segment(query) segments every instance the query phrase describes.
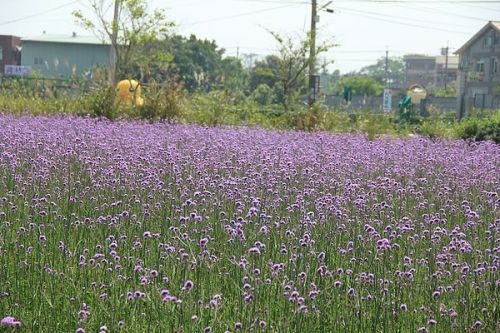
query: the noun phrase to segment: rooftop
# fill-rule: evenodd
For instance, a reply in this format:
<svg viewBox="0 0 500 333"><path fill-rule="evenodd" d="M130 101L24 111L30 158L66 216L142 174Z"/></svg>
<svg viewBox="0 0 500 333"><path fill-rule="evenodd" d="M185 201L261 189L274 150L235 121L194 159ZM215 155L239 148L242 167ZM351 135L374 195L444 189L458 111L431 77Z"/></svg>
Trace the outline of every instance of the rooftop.
<svg viewBox="0 0 500 333"><path fill-rule="evenodd" d="M490 21L473 36L462 46L456 51L453 53L458 54L460 54L464 52L471 44L475 42L475 40L483 35L490 27L494 29L498 32L500 32L500 21Z"/></svg>
<svg viewBox="0 0 500 333"><path fill-rule="evenodd" d="M448 67L451 68L458 68L459 61L459 57L457 56L448 55ZM445 64L446 62L446 56L436 56L436 63L439 64Z"/></svg>
<svg viewBox="0 0 500 333"><path fill-rule="evenodd" d="M68 35L52 35L44 34L42 35L22 38L22 41L44 42L57 43L65 43L82 44L105 45L111 45L108 43L106 43L94 36L81 36L76 34Z"/></svg>
<svg viewBox="0 0 500 333"><path fill-rule="evenodd" d="M409 55L404 55L403 59L406 60L434 60L435 58L435 56L431 56L415 54L407 54Z"/></svg>

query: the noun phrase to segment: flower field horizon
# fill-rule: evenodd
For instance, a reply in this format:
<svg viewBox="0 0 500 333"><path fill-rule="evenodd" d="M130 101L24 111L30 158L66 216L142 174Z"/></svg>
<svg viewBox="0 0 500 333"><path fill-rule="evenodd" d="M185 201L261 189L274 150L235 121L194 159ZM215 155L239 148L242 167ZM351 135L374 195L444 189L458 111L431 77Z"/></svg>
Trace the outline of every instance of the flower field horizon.
<svg viewBox="0 0 500 333"><path fill-rule="evenodd" d="M322 132L272 131L263 129L97 120L88 117L0 116L0 332L347 332L498 332L500 328L500 216L499 212L500 146L492 142L383 137L371 141L360 135L334 135Z"/></svg>

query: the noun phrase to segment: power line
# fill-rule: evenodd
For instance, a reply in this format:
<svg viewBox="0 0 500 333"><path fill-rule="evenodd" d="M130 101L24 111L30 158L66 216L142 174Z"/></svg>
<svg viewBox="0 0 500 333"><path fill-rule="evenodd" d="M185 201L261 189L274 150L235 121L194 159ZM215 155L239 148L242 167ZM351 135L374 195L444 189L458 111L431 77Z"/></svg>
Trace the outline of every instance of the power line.
<svg viewBox="0 0 500 333"><path fill-rule="evenodd" d="M379 16L387 16L379 13L368 12L350 9L348 8L343 8L337 7L339 8L347 12L347 13L351 12L351 15L359 16L368 18L374 20L397 24L409 27L415 27L424 29L429 30L438 31L442 31L451 33L464 34L468 34L471 32L468 32L438 28L430 26L425 26L407 22L398 21L390 19L384 19Z"/></svg>
<svg viewBox="0 0 500 333"><path fill-rule="evenodd" d="M283 1L275 0L234 0L232 1L243 2L262 3L284 4L309 4L309 2L305 1L297 1L287 0Z"/></svg>
<svg viewBox="0 0 500 333"><path fill-rule="evenodd" d="M378 49L374 48L375 49L349 49L333 48L328 52L339 53L345 53L349 54L362 53L382 53L387 50L382 48ZM247 50L270 51L272 52L277 51L277 48L261 47L260 46L242 45L233 46L227 46L223 48L230 49L235 49L239 47L241 49ZM390 53L398 53L405 54L416 53L412 50L390 49ZM449 46L450 50L455 50L455 48Z"/></svg>
<svg viewBox="0 0 500 333"><path fill-rule="evenodd" d="M385 49L363 49L359 50L349 49L345 50L345 49L334 48L328 52L330 53L353 54L360 54L358 53L371 54L382 53L386 51ZM255 46L243 45L239 45L237 46L228 46L223 48L228 49L236 49L239 47L240 49L254 51L254 50L259 51L265 51L274 52L278 50L275 48L268 48ZM407 51L402 50L398 50L390 49L391 53L405 54L414 53L414 51L406 50ZM449 50L452 50L451 46Z"/></svg>
<svg viewBox="0 0 500 333"><path fill-rule="evenodd" d="M255 14L263 12L275 10L294 6L295 4L290 4L286 5L268 8L253 11L240 13L234 15L226 16L215 18L199 21L194 22L187 24L187 26L191 26L200 24L204 23L220 21L233 19L236 18Z"/></svg>
<svg viewBox="0 0 500 333"><path fill-rule="evenodd" d="M78 2L79 2L79 0L75 0L65 4L55 7L33 14L8 21L0 22L0 26L19 22L28 19L36 17L53 11L69 6Z"/></svg>
<svg viewBox="0 0 500 333"><path fill-rule="evenodd" d="M483 7L481 6L466 4L460 4L458 5L467 8L482 9L480 10L491 11L500 12L500 9L490 8Z"/></svg>
<svg viewBox="0 0 500 333"><path fill-rule="evenodd" d="M464 15L449 12L449 11L442 10L434 8L431 8L419 5L415 6L407 5L397 5L402 8L406 8L420 11L434 14L439 13L440 13L447 16L451 16L473 20L484 22L488 20L487 19L479 17Z"/></svg>
<svg viewBox="0 0 500 333"><path fill-rule="evenodd" d="M352 1L346 0L337 0L336 3L343 2L347 2L354 3L352 2L363 3L389 3L387 4L396 3L416 3L421 4L425 3L434 4L470 4L493 3L500 3L500 1L496 0L476 0L478 1L470 0L350 0Z"/></svg>
<svg viewBox="0 0 500 333"><path fill-rule="evenodd" d="M441 4L470 4L493 3L500 3L500 1L496 0L336 0L335 3L378 3L376 4L385 3L389 4L398 3L420 3ZM234 0L232 1L245 2L253 2L278 3L309 4L309 2L304 1L282 0Z"/></svg>
<svg viewBox="0 0 500 333"><path fill-rule="evenodd" d="M400 19L404 19L405 17L394 15L387 14L383 14L378 12L373 12L356 9L352 9L343 7L338 7L336 8L343 9L347 9L349 10L372 15L371 14L379 16L383 16L391 18ZM412 18L412 22L432 23L433 24L442 24L442 22L432 21L434 20L418 19ZM472 29L472 27L468 26L453 24L445 24L448 26L453 26L463 28Z"/></svg>

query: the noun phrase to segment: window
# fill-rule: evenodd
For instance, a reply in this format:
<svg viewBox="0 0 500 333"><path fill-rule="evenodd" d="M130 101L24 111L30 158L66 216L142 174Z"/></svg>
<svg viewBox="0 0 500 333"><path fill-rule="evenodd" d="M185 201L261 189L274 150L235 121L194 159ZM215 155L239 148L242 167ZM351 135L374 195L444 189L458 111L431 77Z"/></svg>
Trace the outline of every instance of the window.
<svg viewBox="0 0 500 333"><path fill-rule="evenodd" d="M0 61L3 61L3 49L1 45L0 48Z"/></svg>
<svg viewBox="0 0 500 333"><path fill-rule="evenodd" d="M476 64L476 72L480 72L480 73L484 72L484 61L480 60L482 61L477 61Z"/></svg>
<svg viewBox="0 0 500 333"><path fill-rule="evenodd" d="M493 36L487 36L486 38L485 36L484 43L484 47L491 47L493 44Z"/></svg>

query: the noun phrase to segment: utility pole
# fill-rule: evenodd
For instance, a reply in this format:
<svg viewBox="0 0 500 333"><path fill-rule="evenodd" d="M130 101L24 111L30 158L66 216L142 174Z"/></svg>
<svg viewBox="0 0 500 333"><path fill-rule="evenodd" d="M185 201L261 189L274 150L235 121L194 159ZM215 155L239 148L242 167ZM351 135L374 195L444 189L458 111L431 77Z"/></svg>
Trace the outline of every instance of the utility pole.
<svg viewBox="0 0 500 333"><path fill-rule="evenodd" d="M389 83L388 72L388 61L389 63L388 54L389 53L388 49L386 49L385 64L385 80L386 86L387 88Z"/></svg>
<svg viewBox="0 0 500 333"><path fill-rule="evenodd" d="M445 49L445 70L444 85L445 91L447 90L448 72L448 57L449 47L447 44L447 47Z"/></svg>
<svg viewBox="0 0 500 333"><path fill-rule="evenodd" d="M118 60L118 54L117 50L118 46L117 40L118 36L118 28L119 30L118 21L119 17L120 5L121 0L114 0L114 12L112 24L112 32L111 41L112 45L111 50L111 70L110 81L114 87L116 80Z"/></svg>
<svg viewBox="0 0 500 333"><path fill-rule="evenodd" d="M312 0L311 17L310 47L309 62L309 86L308 105L311 106L314 104L316 97L316 90L315 92L316 86L315 68L316 48L316 32L317 10L317 0Z"/></svg>

